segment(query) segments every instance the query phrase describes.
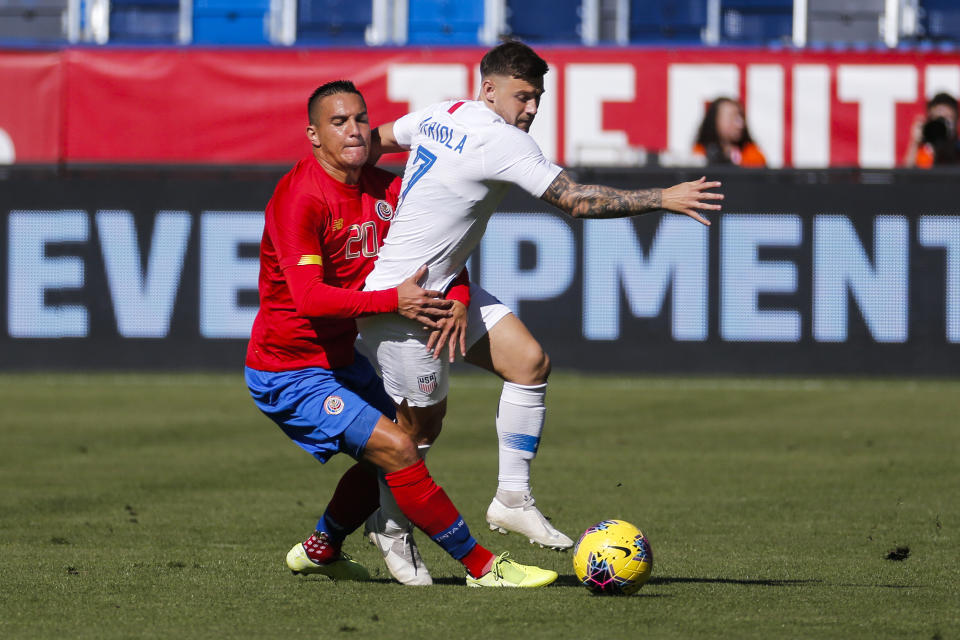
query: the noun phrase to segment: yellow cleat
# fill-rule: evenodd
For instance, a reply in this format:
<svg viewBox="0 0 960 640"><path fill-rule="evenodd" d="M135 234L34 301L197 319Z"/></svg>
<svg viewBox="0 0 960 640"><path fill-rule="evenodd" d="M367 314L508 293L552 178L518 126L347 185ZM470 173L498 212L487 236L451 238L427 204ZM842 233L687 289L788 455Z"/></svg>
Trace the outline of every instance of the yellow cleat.
<svg viewBox="0 0 960 640"><path fill-rule="evenodd" d="M286 563L288 567L294 574L322 574L334 580L344 580L365 581L370 580L370 575L367 569L342 552L339 557L330 562L322 564L317 563L310 559L305 550L302 543L297 543L288 553L286 557Z"/></svg>
<svg viewBox="0 0 960 640"><path fill-rule="evenodd" d="M545 586L555 581L559 575L554 571L542 569L538 567L523 565L509 559L506 551L496 558L490 571L478 578L467 576L466 582L469 587L510 587L529 588Z"/></svg>

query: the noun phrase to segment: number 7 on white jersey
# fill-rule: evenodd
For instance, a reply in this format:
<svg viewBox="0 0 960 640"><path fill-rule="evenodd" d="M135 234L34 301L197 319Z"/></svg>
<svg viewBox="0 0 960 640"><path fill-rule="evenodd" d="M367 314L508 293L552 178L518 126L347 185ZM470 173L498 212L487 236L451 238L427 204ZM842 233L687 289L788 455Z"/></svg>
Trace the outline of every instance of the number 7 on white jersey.
<svg viewBox="0 0 960 640"><path fill-rule="evenodd" d="M410 189L433 165L437 161L437 156L427 150L420 144L416 150L414 164L419 163L400 196L398 206L402 203L406 195Z"/></svg>

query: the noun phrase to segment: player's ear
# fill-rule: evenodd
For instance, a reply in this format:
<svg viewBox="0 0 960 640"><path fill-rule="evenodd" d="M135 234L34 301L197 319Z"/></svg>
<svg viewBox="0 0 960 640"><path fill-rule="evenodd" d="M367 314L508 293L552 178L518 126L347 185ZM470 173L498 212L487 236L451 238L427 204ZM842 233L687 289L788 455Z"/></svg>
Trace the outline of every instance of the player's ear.
<svg viewBox="0 0 960 640"><path fill-rule="evenodd" d="M482 79L481 90L481 98L484 102L493 103L495 99L496 89L496 84L492 77L489 76Z"/></svg>
<svg viewBox="0 0 960 640"><path fill-rule="evenodd" d="M310 123L306 128L306 136L310 142L314 147L320 147L320 142L319 137L315 127Z"/></svg>

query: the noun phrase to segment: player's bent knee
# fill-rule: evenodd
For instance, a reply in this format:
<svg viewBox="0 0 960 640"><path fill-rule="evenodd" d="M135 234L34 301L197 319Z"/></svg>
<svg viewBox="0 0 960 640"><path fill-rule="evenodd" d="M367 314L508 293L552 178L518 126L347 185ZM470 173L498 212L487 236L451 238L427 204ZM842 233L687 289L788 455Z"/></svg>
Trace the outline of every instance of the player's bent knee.
<svg viewBox="0 0 960 640"><path fill-rule="evenodd" d="M515 375L507 379L507 381L523 385L538 385L546 383L551 370L551 363L548 355L538 344L533 348L529 349L524 355L523 360L523 366L517 368Z"/></svg>
<svg viewBox="0 0 960 640"><path fill-rule="evenodd" d="M419 454L417 446L413 440L408 439L399 444L392 452L394 464L398 469L407 467L416 463L419 459Z"/></svg>
<svg viewBox="0 0 960 640"><path fill-rule="evenodd" d="M405 468L416 463L419 459L419 455L417 446L413 440L408 437L403 437L394 442L392 446L384 452L385 456L384 463L380 465L385 471L390 472Z"/></svg>
<svg viewBox="0 0 960 640"><path fill-rule="evenodd" d="M538 374L539 384L543 384L546 383L551 372L552 363L551 362L548 354L541 350L542 357L540 363Z"/></svg>
<svg viewBox="0 0 960 640"><path fill-rule="evenodd" d="M409 466L416 463L419 459L417 444L411 435L403 430L399 425L382 417L374 429L363 452L363 460L371 463L389 473Z"/></svg>

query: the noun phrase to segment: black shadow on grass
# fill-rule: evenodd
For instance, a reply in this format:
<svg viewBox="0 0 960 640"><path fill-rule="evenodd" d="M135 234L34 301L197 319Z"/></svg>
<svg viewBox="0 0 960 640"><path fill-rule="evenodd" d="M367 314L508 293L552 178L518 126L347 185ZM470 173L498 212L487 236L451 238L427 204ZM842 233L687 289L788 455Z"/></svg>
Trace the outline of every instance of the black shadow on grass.
<svg viewBox="0 0 960 640"><path fill-rule="evenodd" d="M785 580L763 579L748 580L742 579L709 578L689 577L664 577L652 577L647 584L652 585L662 585L692 583L699 584L728 584L746 586L771 586L775 587L798 586L809 584L820 584L821 580ZM581 587L582 585L575 575L561 575L555 583L560 586L572 586Z"/></svg>
<svg viewBox="0 0 960 640"><path fill-rule="evenodd" d="M823 580L816 579L810 580L787 580L765 579L746 580L717 578L677 577L652 577L648 584L669 584L682 583L721 584L730 584L748 586L764 586L785 587L824 584ZM831 586L862 588L883 588L896 589L917 588L917 585L876 584L850 584L842 583Z"/></svg>
<svg viewBox="0 0 960 640"><path fill-rule="evenodd" d="M908 589L923 588L923 585L906 584L902 585L890 584L859 584L842 583L835 585L840 587L857 588L874 588L897 589Z"/></svg>
<svg viewBox="0 0 960 640"><path fill-rule="evenodd" d="M433 585L444 585L465 586L465 579L451 576L446 576L442 577L433 577ZM387 584L400 585L397 581L391 578L371 578L368 582L380 584Z"/></svg>
<svg viewBox="0 0 960 640"><path fill-rule="evenodd" d="M791 580L757 579L750 580L742 579L685 577L665 577L652 577L647 584L652 585L689 584L727 584L745 586L760 586L783 587L798 586L823 583L821 580ZM562 573L552 585L559 587L572 587L583 588L581 583L575 575ZM464 578L449 576L432 578L435 585L462 586L466 583ZM372 579L368 582L379 584L398 584L394 579L381 577ZM852 587L900 587L897 585L838 585ZM654 594L644 593L643 595L654 597L669 597L664 594Z"/></svg>
<svg viewBox="0 0 960 640"><path fill-rule="evenodd" d="M584 589L583 585L575 575L565 574L567 575L559 575L557 580L550 586L565 587L575 587L579 589ZM669 598L674 596L669 594L655 593L640 591L631 597L656 598Z"/></svg>
<svg viewBox="0 0 960 640"><path fill-rule="evenodd" d="M560 575L556 581L548 587L571 587L584 588L575 575ZM465 586L465 579L449 576L442 577L433 577L433 585L460 586ZM384 578L372 578L369 582L380 584L390 584L400 586L395 580ZM645 597L674 597L667 594L641 593L639 595Z"/></svg>
<svg viewBox="0 0 960 640"><path fill-rule="evenodd" d="M699 584L729 584L745 586L761 586L782 587L799 586L813 584L821 584L822 580L788 580L766 579L737 579L715 578L683 577L666 577L655 577L651 578L648 584L654 585L659 584L663 585L692 583Z"/></svg>

